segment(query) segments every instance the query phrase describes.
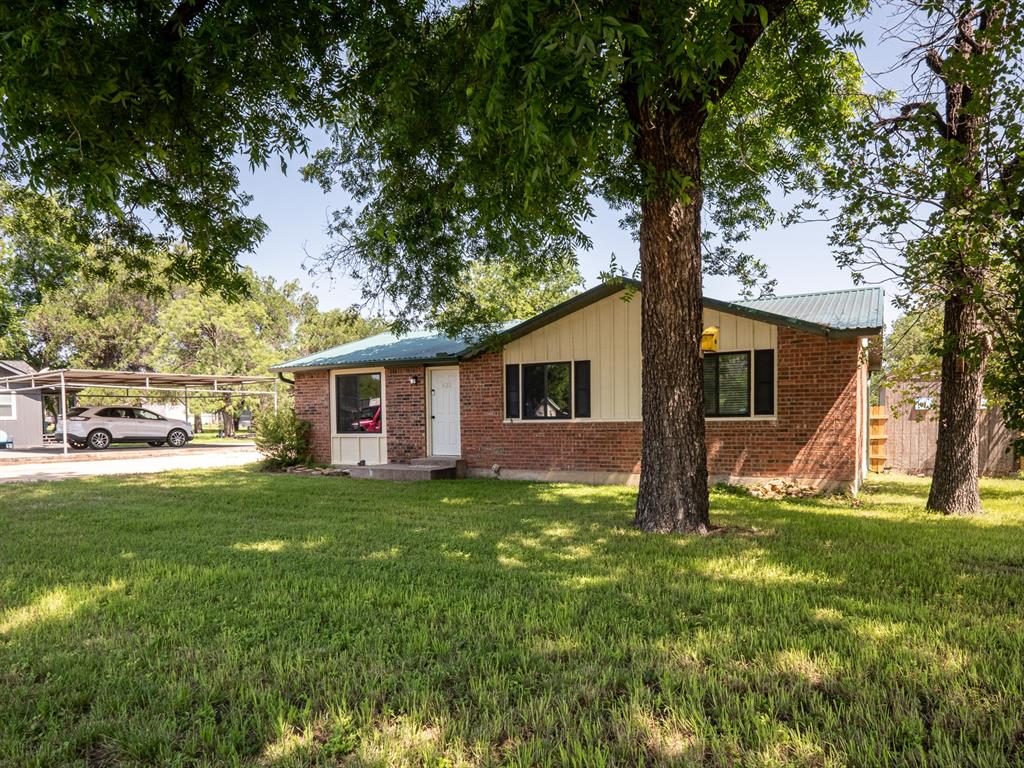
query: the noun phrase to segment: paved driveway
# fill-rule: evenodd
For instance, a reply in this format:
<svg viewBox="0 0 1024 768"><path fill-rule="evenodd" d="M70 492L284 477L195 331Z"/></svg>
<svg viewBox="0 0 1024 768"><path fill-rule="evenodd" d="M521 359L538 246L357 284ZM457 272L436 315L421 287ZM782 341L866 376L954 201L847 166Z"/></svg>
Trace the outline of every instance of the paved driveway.
<svg viewBox="0 0 1024 768"><path fill-rule="evenodd" d="M226 447L189 447L173 451L135 452L125 452L115 458L111 453L95 459L80 455L73 460L66 461L50 459L41 461L0 461L0 482L61 480L76 477L153 473L169 471L235 466L256 462L261 458L255 447L246 445Z"/></svg>

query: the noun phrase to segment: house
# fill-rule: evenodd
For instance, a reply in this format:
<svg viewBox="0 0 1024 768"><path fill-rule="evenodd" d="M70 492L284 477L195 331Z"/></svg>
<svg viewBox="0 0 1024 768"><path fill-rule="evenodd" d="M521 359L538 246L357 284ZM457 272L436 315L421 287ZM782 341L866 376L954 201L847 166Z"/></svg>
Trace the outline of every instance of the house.
<svg viewBox="0 0 1024 768"><path fill-rule="evenodd" d="M512 325L493 343L479 344L422 331L399 337L385 333L275 366L277 371L294 373L294 400L297 417L310 422L313 456L319 462L339 464L403 462L424 457L460 457L470 474L590 482L634 482L639 478L642 434L641 399L640 284L629 286L630 299L620 281L602 284L534 317ZM883 292L878 287L733 302L704 298L703 322L710 350L704 353L705 408L709 474L712 481L753 482L781 476L823 488L857 488L868 467L868 342L882 331ZM377 403L383 407L377 431L366 430L364 414Z"/></svg>
<svg viewBox="0 0 1024 768"><path fill-rule="evenodd" d="M42 396L39 391L27 391L21 392L14 389L7 390L0 381L0 431L5 433L9 441L13 441L15 448L39 447L43 444L43 426L44 422ZM0 378L35 373L35 369L24 361L16 360L0 360Z"/></svg>

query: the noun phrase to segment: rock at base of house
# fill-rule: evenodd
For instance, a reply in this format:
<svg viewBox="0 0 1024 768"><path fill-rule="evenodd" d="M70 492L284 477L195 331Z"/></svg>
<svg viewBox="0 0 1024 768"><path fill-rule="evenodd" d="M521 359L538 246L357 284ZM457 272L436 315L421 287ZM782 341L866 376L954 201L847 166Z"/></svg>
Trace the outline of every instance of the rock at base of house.
<svg viewBox="0 0 1024 768"><path fill-rule="evenodd" d="M749 488L750 495L761 499L804 498L817 495L818 491L812 487L800 484L790 480L776 479Z"/></svg>

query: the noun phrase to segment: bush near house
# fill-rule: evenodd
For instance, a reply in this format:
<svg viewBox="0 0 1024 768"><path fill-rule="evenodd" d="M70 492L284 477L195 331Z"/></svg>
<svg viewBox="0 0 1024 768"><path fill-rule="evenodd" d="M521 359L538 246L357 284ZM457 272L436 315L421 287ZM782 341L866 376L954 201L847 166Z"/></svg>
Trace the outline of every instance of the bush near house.
<svg viewBox="0 0 1024 768"><path fill-rule="evenodd" d="M310 426L308 422L298 419L291 408L282 408L277 411L263 411L254 419L255 429L254 439L258 449L265 458L263 463L267 468L277 469L311 462L310 440L309 440Z"/></svg>
<svg viewBox="0 0 1024 768"><path fill-rule="evenodd" d="M844 497L767 501L725 488L712 491L712 520L727 529L709 537L649 536L632 528L632 489L472 480L405 484L239 471L213 471L0 486L0 765L517 766L842 766L851 765L1008 766L1024 761L1024 549L1024 481L982 480L985 516L967 519L925 514L926 480L876 480L854 504Z"/></svg>

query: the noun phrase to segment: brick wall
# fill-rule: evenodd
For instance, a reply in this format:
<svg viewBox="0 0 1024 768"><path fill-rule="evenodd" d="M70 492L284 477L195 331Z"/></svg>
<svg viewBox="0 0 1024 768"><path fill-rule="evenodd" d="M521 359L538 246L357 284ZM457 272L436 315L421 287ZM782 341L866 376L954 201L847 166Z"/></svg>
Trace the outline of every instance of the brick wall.
<svg viewBox="0 0 1024 768"><path fill-rule="evenodd" d="M501 353L488 353L460 364L461 432L462 454L470 469L488 469L495 463L506 469L585 472L628 473L639 472L641 430L639 422L538 422L509 424L504 422L503 361Z"/></svg>
<svg viewBox="0 0 1024 768"><path fill-rule="evenodd" d="M389 462L399 462L426 456L426 434L425 371L423 366L385 368L385 428L387 435L387 454ZM416 376L417 384L411 384L409 378Z"/></svg>
<svg viewBox="0 0 1024 768"><path fill-rule="evenodd" d="M777 418L773 420L707 421L707 436L709 470L713 476L746 477L789 477L817 483L848 484L856 482L857 432L857 379L859 364L859 342L855 339L836 341L779 326L777 361Z"/></svg>
<svg viewBox="0 0 1024 768"><path fill-rule="evenodd" d="M781 327L778 331L777 419L768 420L707 421L708 468L713 478L742 479L788 477L810 482L835 485L856 483L858 448L858 388L859 344L856 339L836 341ZM487 470L496 463L506 470L634 475L640 471L642 428L641 422L594 422L504 423L503 361L500 353L489 353L460 364L462 454L470 469ZM426 455L425 372L423 366L387 368L385 415L389 461L402 461ZM314 460L330 462L330 392L328 371L295 373L295 407L298 417L310 422ZM409 384L410 375L417 378L417 384Z"/></svg>
<svg viewBox="0 0 1024 768"><path fill-rule="evenodd" d="M325 370L304 372L295 372L294 377L295 383L293 387L294 409L298 419L309 422L311 426L310 436L313 460L318 463L331 463L331 442L332 426L330 422L330 393L329 372Z"/></svg>
<svg viewBox="0 0 1024 768"><path fill-rule="evenodd" d="M838 485L856 483L858 340L835 341L781 327L778 332L777 419L768 420L707 421L708 466L712 477L740 479L790 477L820 484ZM637 474L640 468L642 426L640 422L596 422L504 423L503 416L503 361L500 353L491 353L461 364L462 430L463 457L471 469L488 469L495 463L505 469L586 473Z"/></svg>

